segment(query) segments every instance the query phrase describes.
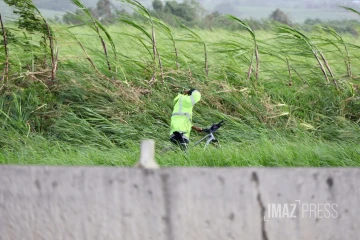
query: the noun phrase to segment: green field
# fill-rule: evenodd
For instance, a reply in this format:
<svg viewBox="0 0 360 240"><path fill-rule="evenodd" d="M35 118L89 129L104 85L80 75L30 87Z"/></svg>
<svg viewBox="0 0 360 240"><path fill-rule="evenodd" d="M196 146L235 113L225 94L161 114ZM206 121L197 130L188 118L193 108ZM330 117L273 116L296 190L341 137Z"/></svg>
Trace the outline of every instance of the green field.
<svg viewBox="0 0 360 240"><path fill-rule="evenodd" d="M58 67L55 80L51 79L51 58L49 45L44 49L37 34L24 33L13 24L6 24L13 34L7 46L10 66L7 81L2 82L0 101L0 164L86 165L131 166L139 159L139 146L141 139L156 139L156 157L161 166L352 166L360 166L360 99L359 40L350 35L321 30L313 33L301 33L290 27L277 25L270 31L242 31L232 32L219 29L209 30L178 28L166 28L154 21L156 41L153 45L150 21L131 20L107 26L98 25L107 50L108 58L104 53L104 48L91 22L81 26L51 25L56 38L54 49L58 49ZM211 146L204 150L203 145L190 149L188 153L163 151L170 146L168 139L173 99L179 91L191 86L199 89L202 94L202 101L195 106L193 120L196 125L206 127L222 119L227 123L216 135L221 144L220 148ZM190 136L193 143L205 134L195 132ZM6 62L3 44L0 48L0 62ZM208 65L208 77L204 67ZM155 44L157 55L152 51ZM245 23L232 19L240 24Z"/></svg>

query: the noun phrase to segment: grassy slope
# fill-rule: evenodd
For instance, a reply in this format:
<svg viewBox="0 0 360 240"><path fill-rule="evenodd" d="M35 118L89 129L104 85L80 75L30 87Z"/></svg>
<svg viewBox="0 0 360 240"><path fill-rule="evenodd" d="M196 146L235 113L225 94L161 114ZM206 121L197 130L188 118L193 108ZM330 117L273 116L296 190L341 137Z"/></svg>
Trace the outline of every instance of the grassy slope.
<svg viewBox="0 0 360 240"><path fill-rule="evenodd" d="M85 47L101 74L96 73L89 63L80 47L61 26L55 27L61 52L57 83L52 91L47 90L44 76L40 74L21 78L14 78L12 88L5 92L0 102L2 108L0 164L118 165L125 166L133 165L139 156L139 140L145 138L154 138L157 142L157 158L162 166L360 166L360 154L358 146L360 129L358 124L353 123L358 119L356 100L359 96L359 91L350 87L359 83L359 79L351 80L343 76L346 70L340 55L329 46L321 46L341 86L341 91L335 91L333 85L324 84L325 80L314 59L302 51L302 47L291 42L282 43L274 37L274 32L257 32L261 59L260 86L254 87L254 78L247 80L246 76L252 43L245 32L235 34L221 30L212 31L194 30L206 42L209 50L210 74L208 79L204 78L202 46L186 41L186 30L173 30L178 45L181 69L176 71L172 43L159 31L157 37L159 49L165 70L165 80L161 80L159 68L157 72L157 84L150 86L146 83L151 77L151 55L137 39L130 36L139 36L138 31L123 25L108 27L117 49L118 59L114 59L109 47L110 62L118 68L113 81L107 69L100 42L95 34L86 28L75 28L71 30ZM195 107L194 120L198 125L205 126L224 118L227 123L218 135L223 147L203 150L201 146L190 151L188 155L176 152L162 153L163 149L169 145L167 141L172 99L183 86L196 86L203 94L203 101ZM291 87L286 64L272 55L288 46L291 63L300 73L302 80L293 71ZM355 50L351 49L353 66L359 63ZM32 54L18 53L23 55L22 61L31 58ZM346 40L356 44L357 40L344 35ZM193 140L200 139L202 135L193 133ZM11 74L19 74L20 68L14 68ZM359 77L359 70L354 67L354 76ZM355 119L349 122L350 114L354 114ZM14 54L17 50L14 46L10 52ZM298 56L297 50L304 56Z"/></svg>

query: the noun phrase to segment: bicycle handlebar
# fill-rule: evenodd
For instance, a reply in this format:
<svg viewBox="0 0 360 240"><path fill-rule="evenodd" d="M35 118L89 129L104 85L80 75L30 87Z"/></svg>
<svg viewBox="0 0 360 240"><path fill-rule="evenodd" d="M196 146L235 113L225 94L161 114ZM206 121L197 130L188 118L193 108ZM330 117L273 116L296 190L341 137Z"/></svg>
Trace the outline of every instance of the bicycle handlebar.
<svg viewBox="0 0 360 240"><path fill-rule="evenodd" d="M216 132L223 124L224 126L224 120L222 120L218 123L211 124L213 125L209 128L204 129L202 130L203 132L212 133Z"/></svg>

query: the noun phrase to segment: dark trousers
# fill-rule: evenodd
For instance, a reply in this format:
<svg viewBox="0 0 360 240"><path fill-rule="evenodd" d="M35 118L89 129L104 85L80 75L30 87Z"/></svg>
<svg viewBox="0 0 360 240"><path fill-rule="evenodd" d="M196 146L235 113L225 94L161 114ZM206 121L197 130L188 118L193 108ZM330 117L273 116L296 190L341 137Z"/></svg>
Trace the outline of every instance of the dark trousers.
<svg viewBox="0 0 360 240"><path fill-rule="evenodd" d="M183 134L176 131L170 136L170 141L177 146L179 146L182 150L186 150L187 148L188 143L189 145L189 141L185 136L184 138Z"/></svg>

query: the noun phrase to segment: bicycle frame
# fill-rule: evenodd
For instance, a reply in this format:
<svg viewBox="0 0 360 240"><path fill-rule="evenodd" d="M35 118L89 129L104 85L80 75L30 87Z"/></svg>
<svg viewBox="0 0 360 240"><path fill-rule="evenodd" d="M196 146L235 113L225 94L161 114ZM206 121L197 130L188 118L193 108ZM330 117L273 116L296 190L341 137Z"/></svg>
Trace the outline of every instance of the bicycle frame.
<svg viewBox="0 0 360 240"><path fill-rule="evenodd" d="M203 141L203 140L207 139L204 148L206 148L210 143L211 142L217 142L219 141L215 138L214 133L225 123L222 121L218 122L220 123L214 124L210 127L211 128L204 130L209 132L209 134L208 134L204 137L195 143L192 147L196 146L197 145Z"/></svg>
<svg viewBox="0 0 360 240"><path fill-rule="evenodd" d="M196 146L197 145L201 142L207 138L208 138L205 144L205 148L204 146L205 149L209 144L211 142L214 140L217 141L213 134L214 133L210 133L195 143L192 147Z"/></svg>

